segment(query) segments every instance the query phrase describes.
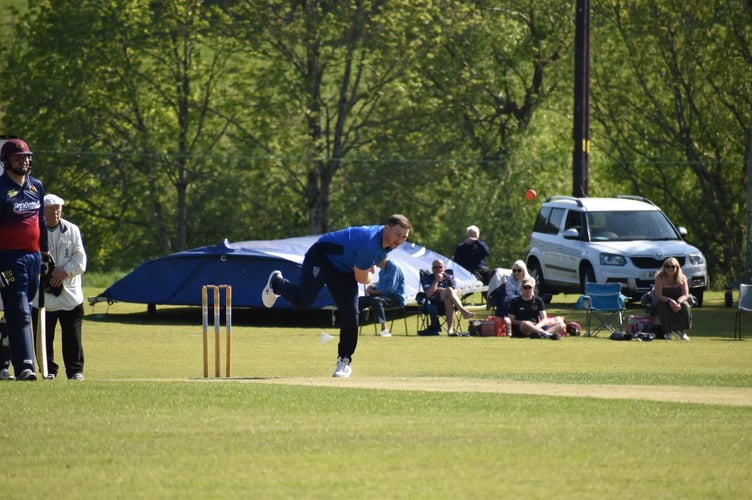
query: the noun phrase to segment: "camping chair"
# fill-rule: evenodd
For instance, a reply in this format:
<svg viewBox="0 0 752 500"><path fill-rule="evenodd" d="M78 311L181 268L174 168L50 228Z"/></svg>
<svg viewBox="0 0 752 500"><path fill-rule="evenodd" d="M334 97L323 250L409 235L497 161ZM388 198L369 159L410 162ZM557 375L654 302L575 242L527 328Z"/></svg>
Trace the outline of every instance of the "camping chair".
<svg viewBox="0 0 752 500"><path fill-rule="evenodd" d="M397 306L395 307L385 307L384 310L386 314L387 321L389 322L389 331L393 333L393 325L396 319L402 318L404 322L404 328L406 337L409 334L407 320L407 315L408 317L406 306ZM372 306L366 306L361 309L360 313L363 313L363 320L359 326L359 335L362 334L363 325L371 320L372 312ZM372 322L374 329L374 335L377 335L379 331L379 326L377 322L373 321Z"/></svg>
<svg viewBox="0 0 752 500"><path fill-rule="evenodd" d="M478 280L483 285L479 288L477 288L472 292L464 292L459 295L460 301L464 306L472 306L477 305L475 302L470 300L474 297L476 293L480 293L481 297L480 305L487 305L488 296L489 282L493 274L493 270L489 270L486 272L481 274L480 276L474 273L470 274Z"/></svg>
<svg viewBox="0 0 752 500"><path fill-rule="evenodd" d="M736 314L734 338L742 341L742 329L741 320L742 314L752 312L752 284L740 284L739 293L738 308Z"/></svg>
<svg viewBox="0 0 752 500"><path fill-rule="evenodd" d="M501 317L507 316L508 305L505 301L506 297L506 284L501 284L488 294L488 299L486 309L492 309L495 315Z"/></svg>
<svg viewBox="0 0 752 500"><path fill-rule="evenodd" d="M618 331L623 331L623 315L625 311L625 296L621 294L621 283L612 283L600 284L587 282L585 289L585 294L578 299L577 305L586 311L586 331L585 336L596 336L602 330L608 329L611 333L617 331L617 327L611 324L616 320L618 323ZM598 321L598 326L592 330L591 324L594 319Z"/></svg>
<svg viewBox="0 0 752 500"><path fill-rule="evenodd" d="M505 290L506 286L505 284L511 274L511 270L499 268L495 268L491 273L486 293L486 310L496 310L503 302L506 292Z"/></svg>
<svg viewBox="0 0 752 500"><path fill-rule="evenodd" d="M418 305L417 324L417 330L420 331L429 327L431 322L428 306L429 302L424 292L420 291L416 296L416 301ZM439 325L442 330L447 330L445 305L441 302L438 306ZM463 318L462 314L456 309L454 311L454 331L459 334L463 331L461 322ZM425 276L433 274L431 270L423 269L419 271L420 282L419 287L422 291L423 281ZM453 275L453 269L445 269L446 273Z"/></svg>

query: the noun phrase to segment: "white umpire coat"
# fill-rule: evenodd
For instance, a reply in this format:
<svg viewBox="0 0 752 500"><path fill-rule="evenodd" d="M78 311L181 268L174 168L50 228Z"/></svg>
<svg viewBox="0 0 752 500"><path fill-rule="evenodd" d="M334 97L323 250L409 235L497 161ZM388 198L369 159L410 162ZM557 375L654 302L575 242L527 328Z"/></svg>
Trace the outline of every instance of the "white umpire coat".
<svg viewBox="0 0 752 500"><path fill-rule="evenodd" d="M86 271L87 257L79 227L65 219L61 218L57 227L52 229L48 228L49 251L54 260L56 268L62 267L68 275L63 282L63 289L59 297L49 293L45 294L45 306L48 311L71 310L84 302L84 296L82 282L82 274ZM33 306L38 307L38 297L34 297Z"/></svg>

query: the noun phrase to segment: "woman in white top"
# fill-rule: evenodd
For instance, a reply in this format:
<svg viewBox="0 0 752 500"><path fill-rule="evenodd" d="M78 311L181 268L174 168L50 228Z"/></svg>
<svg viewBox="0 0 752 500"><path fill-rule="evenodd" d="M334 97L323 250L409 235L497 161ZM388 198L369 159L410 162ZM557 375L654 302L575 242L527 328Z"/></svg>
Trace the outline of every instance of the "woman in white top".
<svg viewBox="0 0 752 500"><path fill-rule="evenodd" d="M512 273L510 277L508 277L504 283L505 289L505 295L502 304L498 307L496 315L503 317L507 315L509 305L513 299L522 295L522 282L524 278L529 277L526 265L523 260L516 260L512 266Z"/></svg>
<svg viewBox="0 0 752 500"><path fill-rule="evenodd" d="M512 266L512 274L505 283L506 301L509 302L514 298L522 295L522 280L528 276L526 264L521 260L516 260Z"/></svg>

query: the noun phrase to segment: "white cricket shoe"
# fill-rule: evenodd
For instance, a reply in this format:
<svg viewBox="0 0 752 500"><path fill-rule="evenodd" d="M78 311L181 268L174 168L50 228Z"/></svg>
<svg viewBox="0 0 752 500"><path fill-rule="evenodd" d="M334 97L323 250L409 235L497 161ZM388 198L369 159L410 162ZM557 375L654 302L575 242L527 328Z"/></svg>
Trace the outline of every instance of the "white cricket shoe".
<svg viewBox="0 0 752 500"><path fill-rule="evenodd" d="M266 285L262 293L262 301L265 307L269 308L273 307L274 304L279 295L275 294L272 287L272 280L277 277L282 278L282 274L279 270L275 270L270 274Z"/></svg>
<svg viewBox="0 0 752 500"><path fill-rule="evenodd" d="M688 335L685 333L681 333L681 337L680 335L681 340L686 341L690 340L689 339Z"/></svg>
<svg viewBox="0 0 752 500"><path fill-rule="evenodd" d="M392 334L391 333L388 329L383 329L376 335L383 337L391 337Z"/></svg>
<svg viewBox="0 0 752 500"><path fill-rule="evenodd" d="M350 364L350 358L346 358L338 357L337 361L337 365L336 369L333 374L333 377L338 378L346 378L350 376L352 371Z"/></svg>
<svg viewBox="0 0 752 500"><path fill-rule="evenodd" d="M15 380L14 376L10 374L9 370L6 368L4 368L0 370L0 380Z"/></svg>

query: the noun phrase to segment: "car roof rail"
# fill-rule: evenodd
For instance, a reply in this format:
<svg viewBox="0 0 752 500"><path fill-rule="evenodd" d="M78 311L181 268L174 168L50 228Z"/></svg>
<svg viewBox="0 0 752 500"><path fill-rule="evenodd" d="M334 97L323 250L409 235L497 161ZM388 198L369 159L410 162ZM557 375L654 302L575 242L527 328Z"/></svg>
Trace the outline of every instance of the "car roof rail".
<svg viewBox="0 0 752 500"><path fill-rule="evenodd" d="M582 203L581 199L573 196L558 195L554 195L547 198L544 202L557 201L561 200L564 201L572 201L576 203L578 207L583 207L583 203Z"/></svg>
<svg viewBox="0 0 752 500"><path fill-rule="evenodd" d="M644 202L654 206L658 206L656 204L649 199L645 197L637 195L616 194L618 195L614 196L617 198L630 199Z"/></svg>

